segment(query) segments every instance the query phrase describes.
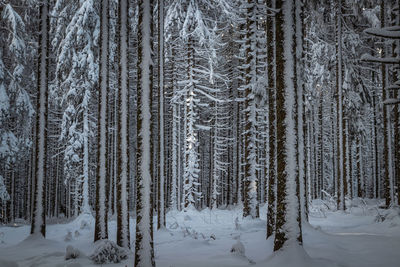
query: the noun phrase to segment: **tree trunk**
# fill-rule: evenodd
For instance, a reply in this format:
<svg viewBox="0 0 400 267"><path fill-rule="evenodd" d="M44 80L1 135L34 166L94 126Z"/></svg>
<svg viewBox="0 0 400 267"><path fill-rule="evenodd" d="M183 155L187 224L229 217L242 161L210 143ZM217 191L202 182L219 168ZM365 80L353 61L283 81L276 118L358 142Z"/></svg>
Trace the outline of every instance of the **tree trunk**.
<svg viewBox="0 0 400 267"><path fill-rule="evenodd" d="M152 1L140 0L138 4L139 6L139 18L138 23L139 27L138 38L138 59L137 63L138 69L137 75L138 75L137 93L138 105L137 122L138 144L137 157L138 173L137 177L138 181L137 198L136 235L135 248L135 266L142 267L155 266L153 238L153 218L152 195L152 182L153 184L151 157L152 146L151 135L152 131L151 120L152 74L151 62L152 34L151 28L152 20Z"/></svg>
<svg viewBox="0 0 400 267"><path fill-rule="evenodd" d="M107 121L108 89L108 37L108 0L102 0L100 12L100 33L101 37L100 42L100 48L99 85L100 85L98 105L99 110L98 115L98 159L96 185L96 219L95 226L94 241L108 238L108 226L107 203L106 187L107 183L107 139L108 125Z"/></svg>
<svg viewBox="0 0 400 267"><path fill-rule="evenodd" d="M36 148L35 175L33 201L33 210L31 226L31 234L40 234L45 238L46 230L46 202L45 204L46 196L46 173L47 143L47 126L48 96L48 50L49 36L48 1L44 1L40 6L40 25L39 48L38 77L38 91L36 117L36 125L37 133Z"/></svg>

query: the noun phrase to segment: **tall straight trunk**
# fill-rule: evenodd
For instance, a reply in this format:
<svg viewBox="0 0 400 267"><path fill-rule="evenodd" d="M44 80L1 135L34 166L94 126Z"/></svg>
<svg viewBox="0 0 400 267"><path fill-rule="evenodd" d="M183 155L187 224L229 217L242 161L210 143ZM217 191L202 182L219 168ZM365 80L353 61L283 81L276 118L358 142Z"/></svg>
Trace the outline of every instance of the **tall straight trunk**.
<svg viewBox="0 0 400 267"><path fill-rule="evenodd" d="M129 248L130 246L129 220L128 199L129 160L128 141L128 133L129 129L128 118L128 112L129 108L128 103L129 98L128 73L128 0L121 0L119 3L119 9L118 34L119 40L118 53L119 67L118 110L118 128L117 143L118 147L117 160L117 166L118 174L116 178L117 184L116 200L117 202L117 243L119 246Z"/></svg>
<svg viewBox="0 0 400 267"><path fill-rule="evenodd" d="M185 212L190 208L195 206L197 194L198 166L198 155L196 149L198 143L196 130L196 121L197 113L196 115L195 84L194 70L195 62L195 46L193 37L189 35L187 43L187 79L188 83L186 91L184 113L184 129L185 133L184 146L185 151L184 156L184 175L183 173L184 181L183 190L184 204L183 202ZM189 31L191 31L191 27L189 27Z"/></svg>
<svg viewBox="0 0 400 267"><path fill-rule="evenodd" d="M345 157L344 153L345 145L345 138L343 134L344 129L343 110L343 105L342 74L343 76L342 69L342 16L343 0L340 0L337 7L336 26L336 36L337 40L336 45L336 56L337 58L336 67L337 107L337 134L338 138L337 143L337 208L340 210L345 210L345 191L344 189L346 176L345 175Z"/></svg>
<svg viewBox="0 0 400 267"><path fill-rule="evenodd" d="M88 108L85 108L83 112L83 171L82 204L82 212L88 214L91 212L89 202L89 144L88 140L89 134L89 125L88 112ZM58 174L58 169L57 172ZM57 194L57 189L56 192Z"/></svg>
<svg viewBox="0 0 400 267"><path fill-rule="evenodd" d="M384 156L383 160L384 168L384 187L385 189L384 193L386 208L389 208L392 202L391 195L391 189L390 176L389 172L391 171L389 168L389 130L390 128L388 124L389 123L388 118L388 105L383 105L383 127L384 141L383 152ZM386 86L386 64L382 63L381 66L381 72L382 78L381 76L382 88L382 101L385 101L387 99ZM385 27L385 0L381 0L380 7L380 12L381 28ZM381 57L384 58L386 54L385 52L385 48L382 48L381 53Z"/></svg>
<svg viewBox="0 0 400 267"><path fill-rule="evenodd" d="M46 181L46 169L47 147L47 122L48 100L48 60L49 26L48 11L49 13L48 1L43 1L40 7L40 24L39 47L38 74L38 91L36 117L36 128L37 130L36 141L35 175L34 184L33 205L33 209L31 227L31 234L40 234L45 238L46 230L46 210L45 205L46 193L46 189L45 185Z"/></svg>
<svg viewBox="0 0 400 267"><path fill-rule="evenodd" d="M322 191L324 188L323 184L324 182L324 136L323 129L324 131L323 118L323 97L324 97L323 93L323 89L321 87L320 95L319 110L318 114L319 118L319 156L320 154L319 163L319 174L318 181L319 179L318 186L319 184L318 192L321 199L324 199L324 193L323 195Z"/></svg>
<svg viewBox="0 0 400 267"><path fill-rule="evenodd" d="M297 161L297 154L296 147L297 137L295 132L294 109L296 103L295 94L295 79L294 75L295 61L295 32L292 30L295 29L294 20L295 16L293 0L276 0L276 9L280 11L276 15L276 103L277 107L281 107L277 112L277 151L279 151L277 158L277 201L276 230L274 244L274 251L280 250L285 246L291 244L302 244L300 212L300 201L298 192Z"/></svg>
<svg viewBox="0 0 400 267"><path fill-rule="evenodd" d="M137 92L138 105L137 122L138 143L137 158L138 173L137 177L138 181L137 198L136 235L135 248L135 266L142 267L155 266L154 254L153 231L152 183L153 183L151 159L152 144L151 135L152 130L151 121L152 73L151 61L152 47L151 41L152 33L151 29L152 19L152 0L139 0L139 18L138 23L139 27L138 38L138 59L137 64L138 68L137 73L138 77Z"/></svg>
<svg viewBox="0 0 400 267"><path fill-rule="evenodd" d="M268 107L269 125L268 129L269 139L269 171L268 199L267 222L267 231L266 238L270 237L274 232L275 228L275 224L276 186L276 130L275 87L275 48L275 41L274 20L274 16L268 16L266 21L267 25L267 56L268 88L268 101L269 99ZM275 0L267 0L267 7L274 8L275 4Z"/></svg>
<svg viewBox="0 0 400 267"><path fill-rule="evenodd" d="M377 93L373 92L372 100L373 118L373 134L374 138L373 140L374 144L373 148L374 158L374 190L374 198L378 198L380 197L379 182L379 166L378 147L377 126L376 98L376 94Z"/></svg>
<svg viewBox="0 0 400 267"><path fill-rule="evenodd" d="M164 169L164 107L164 0L159 0L158 9L158 57L159 55L158 73L159 85L158 83L159 93L159 101L158 112L159 118L158 122L159 136L158 148L159 166L159 174L158 199L158 219L157 228L159 229L166 226L165 217L165 205L164 201L165 195L164 190L165 186Z"/></svg>
<svg viewBox="0 0 400 267"><path fill-rule="evenodd" d="M397 205L400 205L400 127L400 120L399 105L395 105L393 110L394 116L394 161L395 169L394 174L395 172L394 182L396 183L397 191ZM400 0L397 0L397 12L394 16L393 20L395 25L399 25L400 21ZM399 57L399 51L396 49L400 49L400 41L397 40L393 45L393 52L394 50L393 57ZM394 82L398 82L400 77L400 71L398 68L394 75ZM394 98L397 99L399 95L398 90L395 90L394 94Z"/></svg>
<svg viewBox="0 0 400 267"><path fill-rule="evenodd" d="M305 55L304 50L304 42L305 34L306 30L304 24L304 4L305 4L303 0L296 0L295 2L296 14L295 12L296 24L296 57L297 79L297 116L298 138L298 180L300 204L300 208L301 214L300 218L307 221L306 200L306 172L305 167L306 163L305 156L305 124L304 101L304 90L305 86L303 81L304 65L304 59Z"/></svg>
<svg viewBox="0 0 400 267"><path fill-rule="evenodd" d="M259 205L257 199L257 192L256 161L256 106L254 97L255 93L254 90L256 78L254 76L256 73L255 42L255 34L256 23L253 18L256 18L255 11L255 6L256 4L254 0L248 0L246 26L246 46L245 55L246 59L245 80L245 98L244 107L245 111L244 158L245 163L244 166L245 171L244 196L243 217L250 216L253 218L259 217Z"/></svg>
<svg viewBox="0 0 400 267"><path fill-rule="evenodd" d="M99 110L98 115L98 159L96 183L96 217L95 226L94 241L108 238L107 194L106 192L107 178L107 137L108 127L107 123L108 87L108 28L108 0L102 0L100 12L100 50L99 83L100 85L98 105Z"/></svg>

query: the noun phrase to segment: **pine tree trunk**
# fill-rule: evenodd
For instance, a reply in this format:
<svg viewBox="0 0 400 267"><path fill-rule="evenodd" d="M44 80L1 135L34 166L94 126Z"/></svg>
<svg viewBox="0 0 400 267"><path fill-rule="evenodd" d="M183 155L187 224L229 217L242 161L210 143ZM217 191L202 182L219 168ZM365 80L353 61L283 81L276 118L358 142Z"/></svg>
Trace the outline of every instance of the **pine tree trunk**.
<svg viewBox="0 0 400 267"><path fill-rule="evenodd" d="M343 109L343 103L342 80L342 7L343 4L341 0L336 8L337 8L337 13L336 36L337 40L336 45L337 60L336 64L337 96L337 134L338 138L337 143L337 208L340 210L345 210L345 189L344 191L346 175L345 168L345 157L344 153L345 145L345 137L343 134L344 130Z"/></svg>
<svg viewBox="0 0 400 267"><path fill-rule="evenodd" d="M269 122L269 133L269 173L268 200L267 223L267 233L266 238L270 237L274 232L275 228L275 209L276 201L275 197L276 193L276 127L275 93L275 70L274 66L275 58L275 41L274 20L274 16L267 16L267 50L268 70L268 97L269 101L268 105L269 111L268 110ZM273 9L275 5L274 0L267 0L267 6Z"/></svg>
<svg viewBox="0 0 400 267"><path fill-rule="evenodd" d="M46 173L47 141L47 122L48 100L48 60L49 26L48 11L49 13L48 1L44 1L40 6L40 25L39 48L38 73L38 91L36 117L36 127L37 131L35 167L35 177L33 185L34 189L33 200L33 209L31 227L31 234L40 234L45 238L46 230L46 202Z"/></svg>
<svg viewBox="0 0 400 267"><path fill-rule="evenodd" d="M277 112L277 151L279 151L277 158L277 201L276 230L274 244L274 251L280 250L287 244L301 244L301 220L299 220L300 210L300 203L298 191L297 162L296 139L294 113L296 98L294 73L295 63L295 58L294 21L295 16L293 0L276 0L276 9L280 11L276 15L276 103L277 107L282 107Z"/></svg>
<svg viewBox="0 0 400 267"><path fill-rule="evenodd" d="M159 85L158 83L159 91L158 119L159 139L158 145L159 167L159 174L158 199L158 219L157 228L159 229L166 226L165 217L165 205L164 201L165 197L164 188L165 188L164 167L164 115L164 0L159 0L158 5L158 57L159 55L158 73Z"/></svg>
<svg viewBox="0 0 400 267"><path fill-rule="evenodd" d="M107 143L108 121L107 123L108 87L108 33L108 0L102 0L101 4L100 15L100 50L99 83L100 87L98 105L99 110L98 115L98 159L96 183L96 217L95 226L94 241L108 238L108 231L107 198L106 192L107 188Z"/></svg>
<svg viewBox="0 0 400 267"><path fill-rule="evenodd" d="M388 113L388 105L383 105L383 123L384 145L383 149L384 157L384 186L385 190L384 193L386 208L389 208L392 202L391 195L390 177L389 170L389 140L389 136ZM386 86L386 65L382 63L381 66L381 72L382 78L381 76L382 90L382 101L385 101L387 99ZM381 0L380 8L380 12L381 28L385 27L385 11L386 13L385 4L385 0ZM381 57L384 58L386 53L384 48L382 48Z"/></svg>
<svg viewBox="0 0 400 267"><path fill-rule="evenodd" d="M83 189L82 196L82 209L83 213L90 214L91 212L89 202L89 140L88 142L89 134L89 125L88 112L88 108L85 108L83 112L83 184L82 191ZM56 192L57 194L57 190L55 190ZM58 174L57 177L58 179Z"/></svg>
<svg viewBox="0 0 400 267"><path fill-rule="evenodd" d="M259 205L257 199L257 186L258 182L256 176L256 108L254 96L255 94L255 85L256 77L253 77L256 73L255 67L256 63L254 47L256 46L255 33L256 22L254 21L255 15L255 6L256 4L254 0L248 0L246 27L246 52L245 89L245 100L244 104L245 114L244 156L245 166L244 164L245 171L244 196L243 217L251 216L253 218L259 217Z"/></svg>
<svg viewBox="0 0 400 267"><path fill-rule="evenodd" d="M119 246L129 248L130 246L129 220L128 199L129 160L128 141L128 131L129 131L128 116L129 107L128 64L128 0L121 0L119 3L119 7L118 36L119 40L118 53L119 67L118 110L118 128L117 143L118 147L117 160L117 168L118 174L116 178L117 184L116 201L117 199L117 243Z"/></svg>
<svg viewBox="0 0 400 267"><path fill-rule="evenodd" d="M155 266L153 238L153 218L152 195L152 182L153 184L151 157L152 146L151 135L152 131L151 122L152 73L151 64L151 55L152 45L151 41L152 35L151 27L152 21L152 0L139 0L139 17L138 24L139 28L138 35L138 59L137 63L138 69L137 73L138 77L137 92L138 105L137 122L137 138L138 142L137 159L138 173L137 206L136 229L135 254L135 266L142 267Z"/></svg>

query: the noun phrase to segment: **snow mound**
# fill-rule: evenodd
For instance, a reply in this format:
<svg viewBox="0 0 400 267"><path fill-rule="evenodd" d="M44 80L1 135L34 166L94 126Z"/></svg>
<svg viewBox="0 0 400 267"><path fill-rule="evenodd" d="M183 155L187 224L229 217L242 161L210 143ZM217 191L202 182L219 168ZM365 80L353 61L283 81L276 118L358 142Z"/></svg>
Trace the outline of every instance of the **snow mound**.
<svg viewBox="0 0 400 267"><path fill-rule="evenodd" d="M72 233L73 232L69 231L68 232L64 238L65 243L66 242L70 242L72 239Z"/></svg>
<svg viewBox="0 0 400 267"><path fill-rule="evenodd" d="M96 263L97 264L114 263L118 263L128 258L128 251L123 248L118 246L115 242L108 240L100 240L95 243L96 247L92 255L90 255L90 259Z"/></svg>
<svg viewBox="0 0 400 267"><path fill-rule="evenodd" d="M245 248L242 242L238 239L237 238L237 242L234 244L233 245L230 251L232 253L235 255L241 256L245 256Z"/></svg>
<svg viewBox="0 0 400 267"><path fill-rule="evenodd" d="M78 258L84 255L83 254L83 253L77 249L73 247L70 245L68 245L66 249L65 260L73 259Z"/></svg>
<svg viewBox="0 0 400 267"><path fill-rule="evenodd" d="M337 267L338 265L332 262L326 260L316 259L311 258L304 249L303 247L297 244L293 244L284 248L280 251L276 252L269 257L264 262L260 262L257 266L280 267L284 266L287 267L322 267L320 266L329 267Z"/></svg>
<svg viewBox="0 0 400 267"><path fill-rule="evenodd" d="M398 207L393 208L389 209L377 214L375 220L377 222L386 224L391 227L393 227L400 226L400 208Z"/></svg>

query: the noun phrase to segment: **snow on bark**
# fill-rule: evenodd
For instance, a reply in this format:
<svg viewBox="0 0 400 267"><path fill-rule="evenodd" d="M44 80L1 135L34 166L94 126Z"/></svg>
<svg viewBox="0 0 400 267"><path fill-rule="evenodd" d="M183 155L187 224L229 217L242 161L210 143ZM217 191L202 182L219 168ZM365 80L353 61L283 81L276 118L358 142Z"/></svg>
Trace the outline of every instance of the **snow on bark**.
<svg viewBox="0 0 400 267"><path fill-rule="evenodd" d="M97 170L96 193L96 213L95 232L94 241L108 238L107 207L106 203L107 199L106 189L107 159L106 155L107 151L107 110L108 78L107 80L108 72L108 0L102 0L101 4L100 19L100 32L101 36L100 40L101 44L100 53L100 67L99 69L100 73L99 82L100 86L99 99L98 137L98 163Z"/></svg>
<svg viewBox="0 0 400 267"><path fill-rule="evenodd" d="M276 231L274 245L274 251L279 250L290 245L297 244L301 235L301 223L298 222L299 210L299 199L296 193L296 173L297 163L296 138L294 114L295 101L294 82L294 59L295 55L294 46L294 4L293 0L288 0L284 1L278 0L276 3L281 12L277 14L276 19L277 26L276 31L277 44L276 45L276 60L277 64L276 68L277 74L276 84L277 90L277 106L285 107L277 112L277 148L278 152L277 171L277 206Z"/></svg>
<svg viewBox="0 0 400 267"><path fill-rule="evenodd" d="M123 0L119 2L119 48L119 87L118 106L119 110L118 119L118 131L117 142L118 146L117 165L118 170L117 185L117 222L117 244L122 247L130 247L128 199L129 160L128 153L128 104L129 99L128 88L128 0Z"/></svg>
<svg viewBox="0 0 400 267"><path fill-rule="evenodd" d="M135 255L135 266L155 266L153 238L153 231L152 192L151 153L151 95L152 91L151 76L152 53L151 48L151 31L150 24L152 23L151 12L151 1L143 0L139 0L139 29L138 40L139 44L138 49L138 132L138 172L137 207Z"/></svg>
<svg viewBox="0 0 400 267"><path fill-rule="evenodd" d="M338 163L337 184L338 189L337 191L338 195L337 200L337 208L341 210L345 210L344 181L345 177L344 168L344 148L343 125L343 92L342 85L343 87L342 74L342 17L341 10L342 8L340 4L337 8L338 15L337 16L337 73L337 125L338 139L337 143L338 149L337 148L338 156Z"/></svg>
<svg viewBox="0 0 400 267"><path fill-rule="evenodd" d="M304 124L303 118L304 107L303 98L304 94L303 90L304 86L303 77L304 70L303 65L304 67L303 36L303 6L304 4L302 0L295 0L295 7L296 29L296 47L297 89L297 118L298 126L297 124L298 136L298 176L300 193L300 203L301 215L302 219L306 219L305 202L305 167Z"/></svg>
<svg viewBox="0 0 400 267"><path fill-rule="evenodd" d="M89 203L89 144L88 140L89 130L88 110L86 109L84 110L83 119L83 151L83 182L82 203L82 212L90 215L91 211Z"/></svg>
<svg viewBox="0 0 400 267"><path fill-rule="evenodd" d="M245 162L245 182L244 187L245 193L243 211L243 216L245 217L250 215L253 218L259 217L259 208L257 198L257 190L258 182L256 174L256 109L256 102L255 98L257 87L257 74L256 70L257 64L256 60L257 30L257 20L258 10L255 1L241 6L246 13L246 30L245 55L246 59L245 64L245 85L244 83L245 97L244 110L246 119L245 124L245 133L244 137L245 141L244 148L245 152L244 156Z"/></svg>
<svg viewBox="0 0 400 267"><path fill-rule="evenodd" d="M5 185L3 176L0 175L0 200L6 202L4 201L8 201L10 198L10 196L7 191L6 185Z"/></svg>
<svg viewBox="0 0 400 267"><path fill-rule="evenodd" d="M268 190L268 200L267 223L267 238L271 236L275 230L275 224L276 182L276 107L275 98L276 100L275 91L275 45L274 47L275 39L275 22L273 16L267 16L267 46L268 59L267 69L268 75L268 103L269 107L268 114L269 125L268 129L269 147L269 157ZM267 5L271 8L275 7L275 0L268 0Z"/></svg>
<svg viewBox="0 0 400 267"><path fill-rule="evenodd" d="M36 158L35 171L35 177L33 207L33 211L31 229L31 234L36 234L41 233L44 238L46 229L45 228L45 205L46 193L45 188L46 176L46 165L47 117L48 80L48 74L47 70L48 66L48 19L48 2L46 0L40 7L40 24L39 51L40 51L38 69L38 86L37 125Z"/></svg>
<svg viewBox="0 0 400 267"><path fill-rule="evenodd" d="M158 37L159 53L159 71L158 75L159 79L159 121L159 128L158 126L159 132L159 194L158 217L158 228L165 227L165 220L164 185L165 181L164 174L164 129L165 126L164 123L164 0L159 0L158 7L159 33Z"/></svg>

